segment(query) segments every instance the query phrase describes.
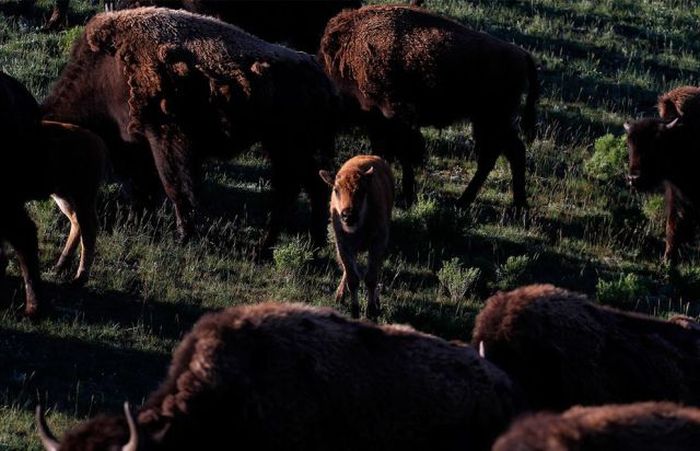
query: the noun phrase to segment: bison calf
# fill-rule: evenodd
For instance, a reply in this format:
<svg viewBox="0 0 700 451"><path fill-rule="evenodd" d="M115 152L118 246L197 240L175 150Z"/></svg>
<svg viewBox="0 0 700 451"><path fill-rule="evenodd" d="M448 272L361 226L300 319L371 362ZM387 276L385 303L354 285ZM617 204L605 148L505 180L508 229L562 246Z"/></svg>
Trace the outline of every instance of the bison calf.
<svg viewBox="0 0 700 451"><path fill-rule="evenodd" d="M585 297L550 285L535 285L492 296L477 318L473 335L473 344L480 344L486 358L508 373L522 389L531 409L564 409L577 404L590 405L657 400L675 401L687 404L700 405L700 330L636 314L619 311L588 302Z"/></svg>
<svg viewBox="0 0 700 451"><path fill-rule="evenodd" d="M536 67L530 55L523 49L480 32L473 31L447 18L430 13L421 8L406 6L368 6L357 10L344 11L329 21L321 41L319 57L326 71L350 102L358 104L362 111L374 152L395 157L400 161L403 171L403 194L410 203L415 199L414 168L424 156L425 144L419 126L444 127L457 121L468 119L472 121L478 161L477 171L459 201L463 207L472 202L494 166L499 155L504 154L511 164L514 205L526 207L525 173L526 149L518 135L514 120L526 86L528 92L521 123L528 136L534 135L536 102L539 94Z"/></svg>
<svg viewBox="0 0 700 451"><path fill-rule="evenodd" d="M700 144L700 130L694 123L683 118L677 118L669 123L657 118L649 118L625 124L629 154L629 170L628 181L631 186L641 191L650 191L663 183L665 190L666 216L666 244L663 260L673 268L678 262L680 245L691 238L697 219L700 200L700 187L697 183L697 169L700 165L700 158L695 150Z"/></svg>
<svg viewBox="0 0 700 451"><path fill-rule="evenodd" d="M658 111L662 119L669 121L682 116L688 116L695 118L700 116L700 87L687 86L683 86L672 90L660 96L658 102Z"/></svg>
<svg viewBox="0 0 700 451"><path fill-rule="evenodd" d="M700 444L700 410L669 403L648 402L628 405L612 405L597 407L575 407L560 415L541 413L517 421L494 445L493 451L618 451L622 450L651 451L673 450L678 451L696 451Z"/></svg>
<svg viewBox="0 0 700 451"><path fill-rule="evenodd" d="M50 433L39 410L38 428L46 450L120 449L132 451L138 449L170 450L221 449L224 443L241 449L302 451L413 450L485 450L504 429L518 408L509 378L467 346L453 343L400 326L383 326L348 320L328 308L267 303L233 308L203 317L177 348L165 382L147 400L136 421L100 416L69 431L60 444Z"/></svg>
<svg viewBox="0 0 700 451"><path fill-rule="evenodd" d="M368 293L367 317L376 318L380 310L378 287L378 278L388 243L390 226L394 197L394 178L390 167L381 157L362 155L350 159L341 167L335 177L326 171L320 171L320 176L333 190L330 203L330 213L335 239L338 260L342 268L343 274L336 292L336 302L344 302L346 289L350 290L352 317L359 317L358 291L360 280L364 278ZM366 273L363 278L357 263L357 254L362 251L368 251L368 265Z"/></svg>

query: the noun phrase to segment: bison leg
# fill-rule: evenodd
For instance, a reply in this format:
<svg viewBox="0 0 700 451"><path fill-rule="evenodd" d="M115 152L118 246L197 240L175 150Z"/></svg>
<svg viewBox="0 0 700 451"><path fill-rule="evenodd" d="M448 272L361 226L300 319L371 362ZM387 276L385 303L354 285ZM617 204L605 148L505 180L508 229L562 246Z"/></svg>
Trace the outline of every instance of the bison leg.
<svg viewBox="0 0 700 451"><path fill-rule="evenodd" d="M670 268L675 268L678 263L680 245L687 240L692 233L692 222L677 204L676 196L671 188L667 188L666 193L666 208L667 212L666 227L666 242L663 260Z"/></svg>
<svg viewBox="0 0 700 451"><path fill-rule="evenodd" d="M174 205L178 232L181 240L185 241L192 236L194 229L193 218L196 205L195 192L195 174L197 167L190 141L185 134L174 127L163 127L157 132L148 129L146 135L152 150L157 170L167 196Z"/></svg>
<svg viewBox="0 0 700 451"><path fill-rule="evenodd" d="M368 303L367 308L367 316L369 319L376 320L381 311L380 306L378 284L379 275L387 245L387 239L382 239L375 242L370 248L368 258L368 265L367 272L365 276L365 283L367 290Z"/></svg>
<svg viewBox="0 0 700 451"><path fill-rule="evenodd" d="M336 247L338 259L343 271L342 277L336 292L336 302L340 304L344 303L346 290L350 290L351 302L351 314L353 318L359 318L360 314L360 308L359 304L358 293L360 282L360 276L356 260L355 252L342 244L342 240L336 233Z"/></svg>
<svg viewBox="0 0 700 451"><path fill-rule="evenodd" d="M499 154L496 148L492 146L480 145L478 140L476 144L478 157L477 162L477 169L475 174L462 195L457 202L460 207L465 208L469 207L473 202L488 176L495 166Z"/></svg>
<svg viewBox="0 0 700 451"><path fill-rule="evenodd" d="M65 22L67 17L69 2L69 0L56 0L52 13L44 28L47 30L55 30L61 27Z"/></svg>
<svg viewBox="0 0 700 451"><path fill-rule="evenodd" d="M3 247L1 241L0 244L0 279L1 279L5 278L8 265L9 265L9 261L5 253L4 247Z"/></svg>
<svg viewBox="0 0 700 451"><path fill-rule="evenodd" d="M39 298L37 294L41 288L41 283L39 265L37 231L35 225L22 206L17 206L9 211L5 220L6 228L3 235L14 249L18 257L22 274L24 280L26 301L25 308L25 314L29 317L35 317L40 313L39 304Z"/></svg>
<svg viewBox="0 0 700 451"><path fill-rule="evenodd" d="M61 273L66 270L71 261L80 239L80 225L78 221L77 216L71 202L56 195L52 195L52 197L62 213L69 219L71 225L70 227L70 231L62 252L54 268L57 273Z"/></svg>
<svg viewBox="0 0 700 451"><path fill-rule="evenodd" d="M311 236L313 241L316 246L320 247L325 245L327 236L328 214L328 207L330 194L327 186L318 175L319 167L312 158L303 168L304 173L303 184L304 188L308 194L311 206Z"/></svg>
<svg viewBox="0 0 700 451"><path fill-rule="evenodd" d="M525 209L528 207L527 203L525 183L526 157L526 149L523 143L518 136L516 131L512 130L505 147L505 155L509 162L511 168L512 180L513 206L517 209Z"/></svg>
<svg viewBox="0 0 700 451"><path fill-rule="evenodd" d="M56 266L56 272L63 272L75 253L79 240L81 244L80 264L72 284L77 285L82 285L88 280L90 269L94 260L96 245L97 225L96 196L86 196L91 199L82 199L72 202L53 194L54 199L63 213L69 218L71 225L69 236L63 251Z"/></svg>

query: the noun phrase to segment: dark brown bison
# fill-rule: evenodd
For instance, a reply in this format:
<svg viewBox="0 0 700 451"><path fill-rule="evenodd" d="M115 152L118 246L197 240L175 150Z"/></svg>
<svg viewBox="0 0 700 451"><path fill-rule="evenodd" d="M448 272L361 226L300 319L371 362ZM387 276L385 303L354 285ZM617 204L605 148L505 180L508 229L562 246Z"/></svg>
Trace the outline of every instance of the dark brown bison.
<svg viewBox="0 0 700 451"><path fill-rule="evenodd" d="M41 180L36 173L43 156L39 154L40 150L37 138L40 134L40 112L38 104L31 93L17 80L0 71L0 133L5 143L0 151L0 167L3 172L0 178L0 200L2 204L3 212L0 216L0 249L3 241L8 242L14 249L18 258L24 282L26 299L25 312L28 316L35 316L39 313L40 279L37 233L35 224L28 215L24 207L26 201L39 197L42 193L39 184L34 182ZM0 250L0 276L4 276L7 260L4 253Z"/></svg>
<svg viewBox="0 0 700 451"><path fill-rule="evenodd" d="M91 20L73 50L70 62L43 105L45 116L50 119L76 123L97 133L107 142L118 169L130 172L130 165L117 163L122 157L147 159L151 154L166 193L174 205L180 235L187 238L193 231L198 175L203 158L214 156L226 156L260 141L272 164L273 207L270 225L263 243L265 249L276 239L287 211L303 186L309 194L313 218L313 236L319 241L325 240L328 197L325 186L318 177L317 153L332 154L334 145L334 120L337 98L335 89L312 56L268 43L218 20L186 12L159 8L141 8L97 15Z"/></svg>
<svg viewBox="0 0 700 451"><path fill-rule="evenodd" d="M508 377L466 345L447 342L404 326L383 326L348 320L327 308L266 303L239 307L204 316L176 349L166 381L147 400L132 425L120 417L98 417L74 428L63 437L60 445L45 426L42 414L38 414L39 431L46 450L92 450L121 449L166 449L170 450L219 449L235 442L235 448L263 450L431 450L485 450L507 425L517 409L516 400Z"/></svg>
<svg viewBox="0 0 700 451"><path fill-rule="evenodd" d="M696 451L700 444L700 409L684 407L671 403L648 402L628 405L610 405L598 407L575 407L559 415L547 413L540 413L517 421L494 445L493 451L614 451L631 450L638 451Z"/></svg>
<svg viewBox="0 0 700 451"><path fill-rule="evenodd" d="M360 155L350 159L343 165L335 176L326 171L321 171L320 176L333 190L330 203L330 212L338 260L344 272L336 292L336 303L343 303L347 288L350 292L352 315L356 319L359 315L358 289L361 279L366 283L368 300L367 316L373 319L377 317L380 311L378 280L388 244L392 210L394 201L394 179L390 166L385 160L373 155ZM358 266L357 257L361 251L368 251L368 265L364 275Z"/></svg>
<svg viewBox="0 0 700 451"><path fill-rule="evenodd" d="M697 209L700 201L700 187L696 182L696 169L700 164L696 151L700 146L700 129L694 121L679 117L670 122L655 118L648 118L625 124L629 154L629 168L628 181L631 186L641 191L650 191L663 184L665 188L666 220L666 244L663 259L673 268L678 262L680 245L692 238L693 231L698 215Z"/></svg>
<svg viewBox="0 0 700 451"><path fill-rule="evenodd" d="M588 302L585 297L548 285L535 285L492 296L477 318L473 335L473 344L480 344L486 358L504 370L523 391L529 406L534 410L543 409L562 410L577 404L590 405L658 400L673 401L700 406L700 331L644 316L615 310Z"/></svg>
<svg viewBox="0 0 700 451"><path fill-rule="evenodd" d="M674 89L660 96L658 102L658 109L660 117L668 122L681 116L700 117L700 87L687 86L683 86Z"/></svg>
<svg viewBox="0 0 700 451"><path fill-rule="evenodd" d="M535 126L535 107L538 96L537 70L531 56L520 48L480 32L473 31L447 18L411 6L368 6L357 10L344 11L329 21L321 42L319 57L326 71L349 101L357 103L364 114L359 114L367 126L374 153L396 157L401 162L403 173L403 195L410 203L415 197L414 167L423 156L425 144L418 126L428 125L442 127L464 119L472 120L478 159L477 171L458 202L465 207L472 202L501 154L508 158L512 169L514 205L526 207L525 174L525 147L519 137L514 121L525 88L529 87L521 124L528 135L533 135Z"/></svg>

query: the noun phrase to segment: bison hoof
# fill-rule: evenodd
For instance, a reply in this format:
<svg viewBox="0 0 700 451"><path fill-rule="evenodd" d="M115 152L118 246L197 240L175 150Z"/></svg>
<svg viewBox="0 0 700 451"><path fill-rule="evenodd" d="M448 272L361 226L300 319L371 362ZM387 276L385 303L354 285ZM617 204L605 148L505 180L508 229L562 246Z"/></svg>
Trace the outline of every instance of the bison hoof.
<svg viewBox="0 0 700 451"><path fill-rule="evenodd" d="M367 306L367 318L375 322L381 313L381 309L379 305L371 304Z"/></svg>
<svg viewBox="0 0 700 451"><path fill-rule="evenodd" d="M40 318L41 314L41 310L40 310L38 302L35 300L27 300L24 313L26 317L32 320L36 320Z"/></svg>
<svg viewBox="0 0 700 451"><path fill-rule="evenodd" d="M69 282L69 286L73 288L79 288L84 286L87 282L89 278L89 274L85 271L82 271L77 274L73 280Z"/></svg>
<svg viewBox="0 0 700 451"><path fill-rule="evenodd" d="M351 308L351 317L354 319L359 319L360 317L360 309L359 305L352 305Z"/></svg>

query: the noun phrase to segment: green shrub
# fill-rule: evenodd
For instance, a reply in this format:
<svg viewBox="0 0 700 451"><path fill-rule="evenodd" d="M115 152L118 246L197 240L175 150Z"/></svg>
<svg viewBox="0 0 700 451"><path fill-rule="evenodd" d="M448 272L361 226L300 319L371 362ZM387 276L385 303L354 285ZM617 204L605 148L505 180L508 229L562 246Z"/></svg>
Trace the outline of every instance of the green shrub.
<svg viewBox="0 0 700 451"><path fill-rule="evenodd" d="M661 195L652 195L644 198L642 206L642 211L646 218L653 224L658 224L663 222L665 217L664 202L664 197Z"/></svg>
<svg viewBox="0 0 700 451"><path fill-rule="evenodd" d="M496 269L497 287L502 290L506 290L515 288L530 281L529 272L531 265L539 259L539 254L535 254L531 256L527 255L513 256L509 256L504 264L499 265Z"/></svg>
<svg viewBox="0 0 700 451"><path fill-rule="evenodd" d="M439 280L441 289L447 292L452 302L456 303L463 299L466 295L474 290L481 274L481 269L472 267L466 268L461 265L458 258L454 258L442 264L442 268L438 271L437 276Z"/></svg>
<svg viewBox="0 0 700 451"><path fill-rule="evenodd" d="M596 286L596 292L599 302L607 304L633 303L648 295L649 291L644 280L634 273L619 274L618 279L609 281L599 280Z"/></svg>
<svg viewBox="0 0 700 451"><path fill-rule="evenodd" d="M617 137L611 134L607 134L596 140L592 157L584 163L584 168L587 175L596 179L606 182L614 180L622 180L625 173L625 164L628 154L625 136Z"/></svg>
<svg viewBox="0 0 700 451"><path fill-rule="evenodd" d="M308 264L312 260L314 255L313 248L309 240L298 236L287 242L279 245L273 249L273 260L277 271L289 280L293 279L295 276L300 275Z"/></svg>

